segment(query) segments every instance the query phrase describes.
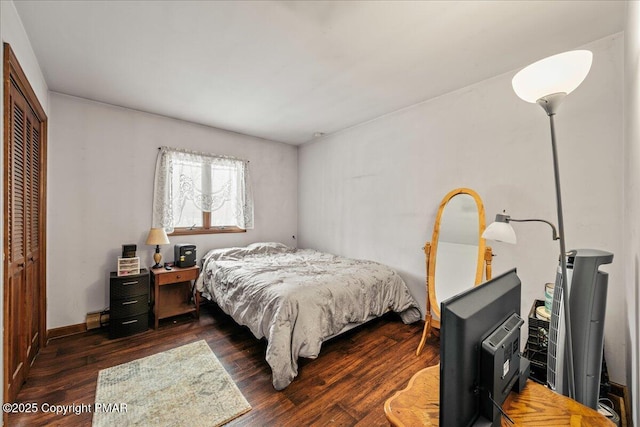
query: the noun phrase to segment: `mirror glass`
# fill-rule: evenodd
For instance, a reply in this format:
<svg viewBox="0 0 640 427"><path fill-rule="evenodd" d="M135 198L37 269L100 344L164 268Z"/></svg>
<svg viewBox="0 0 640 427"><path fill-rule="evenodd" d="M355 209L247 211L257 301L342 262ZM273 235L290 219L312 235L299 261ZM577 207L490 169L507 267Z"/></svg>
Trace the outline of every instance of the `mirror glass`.
<svg viewBox="0 0 640 427"><path fill-rule="evenodd" d="M435 258L435 278L434 283L438 309L441 302L470 288L476 284L476 276L478 267L480 238L479 223L479 213L478 206L474 198L469 194L462 193L456 195L449 200L442 212L440 220L440 227Z"/></svg>

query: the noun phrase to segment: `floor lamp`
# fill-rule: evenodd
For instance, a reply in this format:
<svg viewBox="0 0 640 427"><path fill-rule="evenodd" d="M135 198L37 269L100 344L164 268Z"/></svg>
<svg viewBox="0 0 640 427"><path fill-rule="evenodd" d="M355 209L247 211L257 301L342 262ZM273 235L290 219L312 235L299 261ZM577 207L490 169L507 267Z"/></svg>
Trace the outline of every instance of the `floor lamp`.
<svg viewBox="0 0 640 427"><path fill-rule="evenodd" d="M575 50L551 56L536 62L519 71L512 80L513 89L518 96L525 101L539 104L548 115L550 124L558 220L558 238L560 246L560 262L561 266L564 318L566 331L565 350L565 364L567 372L569 397L575 398L575 380L570 318L569 293L567 281L566 250L559 170L554 119L557 110L564 98L579 86L584 80L589 72L592 62L592 52L585 50Z"/></svg>

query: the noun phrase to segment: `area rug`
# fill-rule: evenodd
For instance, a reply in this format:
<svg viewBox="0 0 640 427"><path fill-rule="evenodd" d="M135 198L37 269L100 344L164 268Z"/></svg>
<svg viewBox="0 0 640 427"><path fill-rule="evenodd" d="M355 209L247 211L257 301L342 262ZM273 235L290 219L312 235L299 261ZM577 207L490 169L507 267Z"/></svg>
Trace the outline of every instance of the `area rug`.
<svg viewBox="0 0 640 427"><path fill-rule="evenodd" d="M99 427L106 426L219 426L249 411L251 407L205 341L196 342L124 364L99 371L93 417L93 426Z"/></svg>

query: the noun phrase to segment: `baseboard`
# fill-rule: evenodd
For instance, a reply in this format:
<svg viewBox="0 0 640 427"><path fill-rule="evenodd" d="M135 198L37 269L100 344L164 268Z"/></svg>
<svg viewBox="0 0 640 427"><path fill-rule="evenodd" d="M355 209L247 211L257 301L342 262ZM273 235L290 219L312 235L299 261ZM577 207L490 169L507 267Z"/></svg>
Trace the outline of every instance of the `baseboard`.
<svg viewBox="0 0 640 427"><path fill-rule="evenodd" d="M62 327L51 329L47 331L47 340L59 338L65 336L73 335L83 333L87 331L86 323L82 323L80 324L70 325Z"/></svg>

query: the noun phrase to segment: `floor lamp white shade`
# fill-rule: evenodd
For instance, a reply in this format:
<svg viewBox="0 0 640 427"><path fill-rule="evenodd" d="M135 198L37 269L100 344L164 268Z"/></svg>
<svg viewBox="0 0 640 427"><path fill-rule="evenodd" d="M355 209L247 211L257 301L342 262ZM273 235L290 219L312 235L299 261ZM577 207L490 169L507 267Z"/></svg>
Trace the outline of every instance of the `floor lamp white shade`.
<svg viewBox="0 0 640 427"><path fill-rule="evenodd" d="M552 94L563 93L567 95L577 88L584 80L589 72L592 63L593 55L591 51L585 50L574 50L547 57L532 64L523 69L514 76L512 83L515 93L523 100L535 104L539 99Z"/></svg>

